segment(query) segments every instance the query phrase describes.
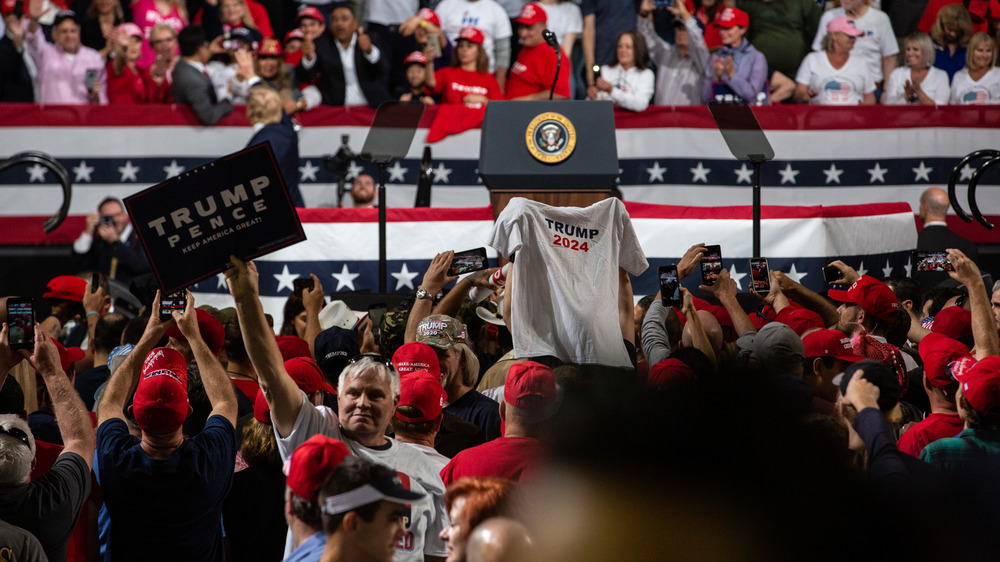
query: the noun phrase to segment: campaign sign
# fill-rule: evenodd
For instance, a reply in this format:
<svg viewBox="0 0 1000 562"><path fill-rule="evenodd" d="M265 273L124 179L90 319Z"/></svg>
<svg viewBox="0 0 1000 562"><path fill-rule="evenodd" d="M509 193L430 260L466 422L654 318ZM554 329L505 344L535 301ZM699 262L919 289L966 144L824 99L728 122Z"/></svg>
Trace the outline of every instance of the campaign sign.
<svg viewBox="0 0 1000 562"><path fill-rule="evenodd" d="M290 199L269 143L263 143L219 159L127 197L124 201L161 289L169 294L223 271L228 267L230 254L247 261L306 239L297 213Z"/></svg>

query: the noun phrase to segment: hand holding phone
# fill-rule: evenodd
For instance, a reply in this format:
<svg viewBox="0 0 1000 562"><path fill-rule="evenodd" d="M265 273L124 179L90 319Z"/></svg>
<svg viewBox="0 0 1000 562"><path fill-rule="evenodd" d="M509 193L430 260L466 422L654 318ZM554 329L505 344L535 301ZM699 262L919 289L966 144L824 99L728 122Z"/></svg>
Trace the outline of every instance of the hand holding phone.
<svg viewBox="0 0 1000 562"><path fill-rule="evenodd" d="M677 265L669 265L667 266L662 266L658 268L658 275L660 290L662 304L666 307L680 306L682 302L682 297L680 291L680 285L677 273Z"/></svg>
<svg viewBox="0 0 1000 562"><path fill-rule="evenodd" d="M446 275L450 276L461 275L472 272L487 269L489 266L485 247L482 247L455 253Z"/></svg>
<svg viewBox="0 0 1000 562"><path fill-rule="evenodd" d="M293 281L293 292L292 294L301 299L303 295L303 290L312 290L314 286L313 278L309 277L304 278L298 278Z"/></svg>
<svg viewBox="0 0 1000 562"><path fill-rule="evenodd" d="M949 260L946 252L929 252L916 250L912 252L912 271L917 272L949 272L955 270L953 265Z"/></svg>
<svg viewBox="0 0 1000 562"><path fill-rule="evenodd" d="M160 305L160 313L159 317L161 322L165 322L173 318L172 313L175 310L182 314L186 311L187 299L186 290L182 290L164 295L161 292Z"/></svg>
<svg viewBox="0 0 1000 562"><path fill-rule="evenodd" d="M765 294L770 292L770 274L767 259L762 257L750 258L751 291L760 294Z"/></svg>
<svg viewBox="0 0 1000 562"><path fill-rule="evenodd" d="M721 253L721 249L719 245L707 245L701 259L702 284L708 286L714 285L718 279L722 269Z"/></svg>
<svg viewBox="0 0 1000 562"><path fill-rule="evenodd" d="M29 298L12 298L7 299L6 305L7 309L8 342L11 349L33 349L35 345L36 326L33 308L33 301Z"/></svg>

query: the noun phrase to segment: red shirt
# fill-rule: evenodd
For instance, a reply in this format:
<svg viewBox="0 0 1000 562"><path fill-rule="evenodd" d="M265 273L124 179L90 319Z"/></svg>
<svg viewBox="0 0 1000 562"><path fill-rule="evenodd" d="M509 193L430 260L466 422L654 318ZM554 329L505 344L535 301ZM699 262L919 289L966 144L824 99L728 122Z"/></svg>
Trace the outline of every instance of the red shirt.
<svg viewBox="0 0 1000 562"><path fill-rule="evenodd" d="M939 10L946 5L955 4L963 4L962 0L931 0L926 6L918 26L919 30L929 34L931 33L932 27L936 21ZM985 19L978 21L973 15L973 33L988 32L988 21L995 21L1000 19L1000 3L996 0L988 0L988 9L985 14Z"/></svg>
<svg viewBox="0 0 1000 562"><path fill-rule="evenodd" d="M502 100L503 96L494 75L486 72L467 71L457 67L445 67L435 72L435 80L436 86L432 93L441 95L441 103L464 103L463 98L469 94L476 94L485 96L490 100Z"/></svg>
<svg viewBox="0 0 1000 562"><path fill-rule="evenodd" d="M552 85L557 63L554 50L548 45L543 43L534 47L528 48L522 48L515 63L511 66L506 86L506 99L513 99L527 95L535 94L542 91L548 92ZM570 75L572 71L567 58L560 48L559 55L562 60L557 84L554 93L570 98Z"/></svg>
<svg viewBox="0 0 1000 562"><path fill-rule="evenodd" d="M537 439L526 437L502 437L459 452L442 470L440 475L445 485L464 477L498 477L518 481L530 481L543 453L543 444Z"/></svg>
<svg viewBox="0 0 1000 562"><path fill-rule="evenodd" d="M901 451L915 457L919 457L920 453L928 444L939 439L954 437L964 429L964 423L958 414L931 413L928 417L908 429L899 439L897 445Z"/></svg>
<svg viewBox="0 0 1000 562"><path fill-rule="evenodd" d="M152 80L150 68L133 71L128 65L124 66L121 75L115 75L113 66L113 62L109 61L107 65L107 87L109 104L133 104L156 103L168 103L167 95L170 87L166 79L159 86Z"/></svg>
<svg viewBox="0 0 1000 562"><path fill-rule="evenodd" d="M721 6L717 8L711 17L707 12L707 10L703 5L696 8L691 0L685 0L685 4L689 12L701 23L704 30L703 37L707 47L711 50L722 46L721 35L720 37L719 28L713 25L714 17L720 13L725 8Z"/></svg>

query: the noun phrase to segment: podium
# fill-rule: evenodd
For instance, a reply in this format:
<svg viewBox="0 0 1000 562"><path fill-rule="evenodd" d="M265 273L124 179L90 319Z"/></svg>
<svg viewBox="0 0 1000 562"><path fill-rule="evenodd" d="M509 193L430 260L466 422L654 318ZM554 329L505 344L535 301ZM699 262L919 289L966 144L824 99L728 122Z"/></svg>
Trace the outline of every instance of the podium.
<svg viewBox="0 0 1000 562"><path fill-rule="evenodd" d="M513 197L523 197L555 206L588 206L610 196L619 172L612 102L608 101L495 101L488 104L482 127L479 166L479 174L489 192L495 219Z"/></svg>

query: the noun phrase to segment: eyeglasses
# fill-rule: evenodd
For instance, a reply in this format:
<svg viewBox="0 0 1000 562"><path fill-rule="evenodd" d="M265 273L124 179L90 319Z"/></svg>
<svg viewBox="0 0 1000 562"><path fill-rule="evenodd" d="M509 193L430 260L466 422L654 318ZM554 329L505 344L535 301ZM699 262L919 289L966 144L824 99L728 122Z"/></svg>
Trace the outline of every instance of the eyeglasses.
<svg viewBox="0 0 1000 562"><path fill-rule="evenodd" d="M158 45L160 44L173 42L177 39L174 37L167 37L169 38L164 38L150 41L151 45Z"/></svg>
<svg viewBox="0 0 1000 562"><path fill-rule="evenodd" d="M387 367L392 371L396 370L391 361L378 354L370 353L368 354L362 354L351 358L348 362L348 364L353 364L361 361L367 358L375 362L383 365Z"/></svg>
<svg viewBox="0 0 1000 562"><path fill-rule="evenodd" d="M24 445L30 448L30 444L28 435L24 431L19 428L15 427L5 428L0 425L0 433L6 434L19 440L24 443Z"/></svg>

